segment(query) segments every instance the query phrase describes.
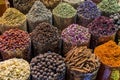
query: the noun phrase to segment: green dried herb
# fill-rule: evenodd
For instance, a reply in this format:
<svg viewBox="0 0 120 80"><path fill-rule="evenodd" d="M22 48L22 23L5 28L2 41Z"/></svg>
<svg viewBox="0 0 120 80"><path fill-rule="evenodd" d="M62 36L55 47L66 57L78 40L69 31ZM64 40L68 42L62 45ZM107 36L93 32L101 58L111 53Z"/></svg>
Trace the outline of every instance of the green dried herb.
<svg viewBox="0 0 120 80"><path fill-rule="evenodd" d="M65 18L70 18L75 16L77 11L70 5L67 3L60 3L57 7L53 9L53 14L60 17Z"/></svg>
<svg viewBox="0 0 120 80"><path fill-rule="evenodd" d="M111 79L114 80L119 80L120 78L120 74L118 70L113 70L115 71L112 71L111 75Z"/></svg>
<svg viewBox="0 0 120 80"><path fill-rule="evenodd" d="M100 9L102 11L110 13L115 13L120 11L120 7L117 1L118 0L103 0L102 2L98 4L98 6Z"/></svg>

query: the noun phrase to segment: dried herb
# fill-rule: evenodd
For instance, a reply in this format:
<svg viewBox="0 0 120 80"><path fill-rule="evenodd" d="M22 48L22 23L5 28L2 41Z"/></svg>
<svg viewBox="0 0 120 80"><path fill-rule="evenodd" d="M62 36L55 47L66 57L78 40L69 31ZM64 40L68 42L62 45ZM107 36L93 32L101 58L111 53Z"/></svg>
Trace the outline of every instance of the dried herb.
<svg viewBox="0 0 120 80"><path fill-rule="evenodd" d="M5 12L1 18L0 16L0 28L1 26L0 32L3 33L3 32L12 28L18 28L22 30L26 30L25 31L27 30L26 23L26 16L16 9L14 8L8 8Z"/></svg>
<svg viewBox="0 0 120 80"><path fill-rule="evenodd" d="M100 10L98 9L95 3L94 4L91 0L87 0L85 1L79 5L78 9L77 7L77 12L78 16L81 16L86 19L94 19L100 16L101 14Z"/></svg>
<svg viewBox="0 0 120 80"><path fill-rule="evenodd" d="M71 18L75 16L77 11L70 5L67 3L60 3L58 6L53 9L53 14L59 17L64 18Z"/></svg>
<svg viewBox="0 0 120 80"><path fill-rule="evenodd" d="M108 13L115 13L120 11L120 6L118 4L117 0L101 0L103 1L99 3L98 6L99 7L101 11Z"/></svg>
<svg viewBox="0 0 120 80"><path fill-rule="evenodd" d="M41 54L32 59L31 64L30 62L31 68L31 72L33 79L34 80L44 80L42 79L47 80L64 80L65 78L65 73L66 67L65 66L64 59L59 55L55 53L46 53L42 55L43 54Z"/></svg>
<svg viewBox="0 0 120 80"><path fill-rule="evenodd" d="M120 78L120 74L119 70L113 70L111 74L111 79L114 80L119 80Z"/></svg>
<svg viewBox="0 0 120 80"><path fill-rule="evenodd" d="M34 0L13 0L13 6L17 9L21 11L22 13L27 14L30 9L34 3L36 1Z"/></svg>
<svg viewBox="0 0 120 80"><path fill-rule="evenodd" d="M5 60L7 61L0 62L0 79L3 80L28 80L30 75L30 66L28 62L22 59L12 58L14 59Z"/></svg>
<svg viewBox="0 0 120 80"><path fill-rule="evenodd" d="M30 37L28 33L21 30L15 29L10 29L10 30L3 33L4 34L0 36L0 51L2 55L3 59L7 59L15 57L22 58L29 60L30 58L30 45L31 47L30 43L31 45Z"/></svg>
<svg viewBox="0 0 120 80"><path fill-rule="evenodd" d="M88 28L86 28L82 26L75 24L73 24L69 26L63 30L61 36L64 42L64 43L69 44L71 44L73 46L81 46L82 45L89 46L90 37L91 35L90 36ZM63 49L67 50L65 49L71 47L69 46L71 45L67 46L65 46L67 47ZM66 53L71 49L67 49L68 50L64 52Z"/></svg>
<svg viewBox="0 0 120 80"><path fill-rule="evenodd" d="M42 22L44 23L41 23L35 28L31 34L31 38L33 43L35 54L39 54L49 51L56 51L54 52L58 51L56 50L58 46L58 42L60 38L60 35L57 28L53 26L48 23Z"/></svg>
<svg viewBox="0 0 120 80"><path fill-rule="evenodd" d="M47 9L43 3L39 1L35 1L35 2L27 15L28 22L29 28L30 33L33 29L34 30L37 25L42 22L47 22L52 24L52 15L51 11Z"/></svg>
<svg viewBox="0 0 120 80"><path fill-rule="evenodd" d="M60 2L62 1L60 0L42 0L40 1L44 3L46 7L51 8L52 8L56 7L59 3Z"/></svg>

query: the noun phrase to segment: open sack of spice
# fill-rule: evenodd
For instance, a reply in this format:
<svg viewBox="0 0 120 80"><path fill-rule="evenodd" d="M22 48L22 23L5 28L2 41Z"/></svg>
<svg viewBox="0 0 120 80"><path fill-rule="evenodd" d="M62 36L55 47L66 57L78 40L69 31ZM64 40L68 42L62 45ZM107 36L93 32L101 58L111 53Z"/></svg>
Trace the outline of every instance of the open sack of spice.
<svg viewBox="0 0 120 80"><path fill-rule="evenodd" d="M63 41L63 53L65 54L75 46L88 46L89 48L90 38L91 36L89 32L88 28L86 28L77 24L72 24L70 25L62 31L61 36L61 37Z"/></svg>
<svg viewBox="0 0 120 80"><path fill-rule="evenodd" d="M27 31L26 18L26 16L16 9L14 8L8 8L5 12L1 18L0 16L0 33L2 33L6 31L7 30L15 28L18 28L22 30Z"/></svg>
<svg viewBox="0 0 120 80"><path fill-rule="evenodd" d="M118 13L120 12L120 5L119 5L117 0L103 0L98 4L98 8L102 11L102 15L105 16L109 17L111 14Z"/></svg>
<svg viewBox="0 0 120 80"><path fill-rule="evenodd" d="M75 8L77 8L79 5L80 4L86 0L64 0L62 1L70 4Z"/></svg>
<svg viewBox="0 0 120 80"><path fill-rule="evenodd" d="M66 55L65 61L67 66L67 78L68 76L67 80L95 80L97 75L98 69L99 71L100 63L98 57L95 56L95 54L93 54L91 50L86 47L88 46L83 46L81 47L75 47L69 51Z"/></svg>
<svg viewBox="0 0 120 80"><path fill-rule="evenodd" d="M114 24L112 19L111 21L111 19L107 17L102 16L95 19L95 20L88 25L89 31L90 32L92 36L91 41L91 45L90 43L91 47L92 49L93 47L93 49L97 46L106 42L110 40L114 40L113 41L115 40L115 36L118 29Z"/></svg>
<svg viewBox="0 0 120 80"><path fill-rule="evenodd" d="M58 52L58 44L60 39L60 35L57 28L49 24L50 23L42 22L44 23L40 23L31 33L31 39L33 44L34 52L35 55L41 54L49 51L56 52Z"/></svg>
<svg viewBox="0 0 120 80"><path fill-rule="evenodd" d="M112 41L109 41L105 43L104 44L99 46L95 48L94 52L96 55L100 60L102 64L102 65L98 74L98 75L97 79L102 80L120 80L120 46L118 46L115 42L111 40Z"/></svg>
<svg viewBox="0 0 120 80"><path fill-rule="evenodd" d="M9 31L5 31L0 37L0 52L4 60L5 59L14 58L15 57L19 58L23 58L29 61L30 60L31 48L31 42L30 37L28 33L24 31L16 29L10 29Z"/></svg>
<svg viewBox="0 0 120 80"><path fill-rule="evenodd" d="M3 14L9 6L9 4L8 0L0 0L0 7L1 11L0 12L0 16L4 15Z"/></svg>
<svg viewBox="0 0 120 80"><path fill-rule="evenodd" d="M21 11L22 13L27 14L30 9L36 0L13 0L13 4L14 8L15 8Z"/></svg>
<svg viewBox="0 0 120 80"><path fill-rule="evenodd" d="M46 7L50 9L54 9L54 7L55 7L63 0L40 0L42 3L43 1L43 3Z"/></svg>
<svg viewBox="0 0 120 80"><path fill-rule="evenodd" d="M61 4L57 5L58 6L54 8L52 12L54 17L54 26L59 27L57 28L61 31L71 24L76 22L76 14L77 12L70 4L66 3L59 3Z"/></svg>
<svg viewBox="0 0 120 80"><path fill-rule="evenodd" d="M31 33L33 29L34 30L37 25L42 22L47 22L51 24L52 24L52 15L51 11L47 9L43 3L39 1L35 1L35 2L30 10L26 16L27 16L28 26L29 33L30 31Z"/></svg>
<svg viewBox="0 0 120 80"><path fill-rule="evenodd" d="M47 53L41 54L32 59L31 63L30 64L31 68L31 72L32 78L34 80L65 80L66 64L65 66L64 59L60 55L53 52L49 52L51 53Z"/></svg>
<svg viewBox="0 0 120 80"><path fill-rule="evenodd" d="M13 58L13 59L6 60L2 62L0 62L0 80L29 80L30 74L30 66L28 62L22 59Z"/></svg>
<svg viewBox="0 0 120 80"><path fill-rule="evenodd" d="M101 16L101 12L97 7L97 5L90 0L85 0L84 2L80 4L77 8L77 18L78 16L77 20L78 18L77 23L85 27L87 27L87 25L93 21L95 19L100 16Z"/></svg>

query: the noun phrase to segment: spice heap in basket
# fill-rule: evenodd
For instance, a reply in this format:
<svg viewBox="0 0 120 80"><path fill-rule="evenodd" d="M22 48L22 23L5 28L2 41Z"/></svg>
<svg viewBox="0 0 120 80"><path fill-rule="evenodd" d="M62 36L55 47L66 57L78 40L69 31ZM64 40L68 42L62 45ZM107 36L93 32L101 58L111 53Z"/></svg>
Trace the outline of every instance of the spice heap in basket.
<svg viewBox="0 0 120 80"><path fill-rule="evenodd" d="M47 22L51 24L52 24L52 15L51 11L47 9L43 3L39 1L35 1L35 2L30 10L27 15L28 27L29 32L30 32L35 29L35 28L39 23L43 22Z"/></svg>
<svg viewBox="0 0 120 80"><path fill-rule="evenodd" d="M78 20L77 23L85 27L88 27L86 26L96 18L100 16L101 16L101 12L97 7L97 5L90 0L87 0L85 1L78 6L77 9Z"/></svg>
<svg viewBox="0 0 120 80"><path fill-rule="evenodd" d="M113 20L110 19L110 18L102 16L101 16L97 18L92 22L88 25L89 31L90 32L92 36L91 43L91 47L94 48L99 45L104 43L110 40L114 40L115 38L116 33L118 29L114 24Z"/></svg>
<svg viewBox="0 0 120 80"><path fill-rule="evenodd" d="M71 24L71 25L64 29L62 32L61 36L64 43L64 51L62 51L66 54L73 46L89 46L90 38L91 34L90 36L88 28L86 28L77 24Z"/></svg>
<svg viewBox="0 0 120 80"><path fill-rule="evenodd" d="M32 31L31 36L32 41L34 49L34 51L35 55L44 53L48 51L58 52L58 48L57 50L59 39L60 39L60 35L57 28L49 24L49 23L44 22L42 23L41 23Z"/></svg>
<svg viewBox="0 0 120 80"><path fill-rule="evenodd" d="M10 30L3 33L4 34L0 36L0 52L3 58L4 59L15 58L13 57L23 58L27 60L30 60L30 56L31 50L30 52L31 48L31 42L29 34L27 32L17 29L10 29Z"/></svg>
<svg viewBox="0 0 120 80"><path fill-rule="evenodd" d="M120 72L120 46L119 46L113 41L109 41L105 43L104 44L97 47L96 47L94 52L96 55L97 56L98 56L102 64L98 74L98 77L96 77L100 80L120 80L120 74L119 76Z"/></svg>
<svg viewBox="0 0 120 80"><path fill-rule="evenodd" d="M5 12L1 18L0 16L0 33L2 33L7 30L15 28L19 28L19 29L27 31L25 30L27 30L26 21L26 16L18 10L14 8L8 8Z"/></svg>
<svg viewBox="0 0 120 80"><path fill-rule="evenodd" d="M30 74L30 66L28 62L22 59L12 58L14 59L5 60L7 61L0 62L0 80L29 80Z"/></svg>
<svg viewBox="0 0 120 80"><path fill-rule="evenodd" d="M30 62L31 67L31 71L32 77L33 80L65 80L65 73L66 69L65 65L64 60L60 55L53 52L52 53L50 52L51 53L46 53L42 55L42 54L39 55L32 59L31 64Z"/></svg>
<svg viewBox="0 0 120 80"><path fill-rule="evenodd" d="M100 66L99 59L94 55L96 54L92 54L92 51L85 46L81 47L75 47L69 51L66 55L65 61L67 65L68 69L68 73L69 71L68 76L69 76L68 80L74 80L78 79L81 80L85 80L83 79L88 80L88 79L91 80L95 80L97 73L98 70Z"/></svg>

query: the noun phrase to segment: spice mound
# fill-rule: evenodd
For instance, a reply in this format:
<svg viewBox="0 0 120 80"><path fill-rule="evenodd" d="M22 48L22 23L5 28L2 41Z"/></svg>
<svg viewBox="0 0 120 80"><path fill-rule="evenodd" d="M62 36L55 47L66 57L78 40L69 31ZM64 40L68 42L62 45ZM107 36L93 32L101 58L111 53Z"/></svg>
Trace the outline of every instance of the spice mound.
<svg viewBox="0 0 120 80"><path fill-rule="evenodd" d="M31 40L30 42L30 37L28 33L24 31L17 29L10 29L10 30L3 33L4 34L0 36L0 51L4 59L12 58L15 57L19 57L26 58L28 54L27 51L28 53L30 48L30 44Z"/></svg>
<svg viewBox="0 0 120 80"><path fill-rule="evenodd" d="M31 32L38 24L39 23L44 22L48 22L52 24L52 15L51 11L47 9L43 3L39 1L35 1L35 2L27 15L27 18L30 30Z"/></svg>
<svg viewBox="0 0 120 80"><path fill-rule="evenodd" d="M12 58L14 59L5 60L7 61L0 62L0 80L27 80L29 78L30 74L30 66L28 62L22 59Z"/></svg>
<svg viewBox="0 0 120 80"><path fill-rule="evenodd" d="M46 7L50 8L54 8L56 5L57 7L57 3L58 5L61 0L41 0L45 5Z"/></svg>
<svg viewBox="0 0 120 80"><path fill-rule="evenodd" d="M83 0L63 0L63 1L68 3L73 4L79 3L85 1Z"/></svg>
<svg viewBox="0 0 120 80"><path fill-rule="evenodd" d="M56 49L58 46L58 42L60 38L60 35L57 28L49 24L50 23L42 22L44 23L40 23L33 31L32 30L31 37L33 44L35 51L34 49L35 53L37 53L38 54L47 52L48 51L55 51L56 53Z"/></svg>
<svg viewBox="0 0 120 80"><path fill-rule="evenodd" d="M95 48L95 49L94 53L99 57L101 62L106 65L112 67L120 67L120 46L118 46L115 42L111 41L108 41L108 42Z"/></svg>
<svg viewBox="0 0 120 80"><path fill-rule="evenodd" d="M25 14L28 13L28 12L33 4L34 4L35 0L13 0L13 4L15 8L19 10L23 13Z"/></svg>
<svg viewBox="0 0 120 80"><path fill-rule="evenodd" d="M70 68L70 70L75 71L77 71L81 73L90 73L98 69L100 65L99 60L94 54L92 54L91 50L86 47L87 46L82 46L84 47L75 47L69 51L66 55L65 61L68 65Z"/></svg>
<svg viewBox="0 0 120 80"><path fill-rule="evenodd" d="M90 39L90 35L88 30L89 29L82 26L75 24L73 24L69 26L63 30L61 35L64 42L69 43L73 45L79 45L77 46L83 45L87 43L88 44Z"/></svg>
<svg viewBox="0 0 120 80"><path fill-rule="evenodd" d="M88 25L89 31L91 34L99 37L105 36L109 36L114 34L118 29L117 28L114 24L112 20L107 17L102 16L97 18L93 21L93 22Z"/></svg>
<svg viewBox="0 0 120 80"><path fill-rule="evenodd" d="M11 28L18 28L24 30L26 30L26 23L25 25L26 21L26 16L16 9L14 8L8 8L5 12L1 18L0 16L0 27L1 27L0 31L3 32Z"/></svg>
<svg viewBox="0 0 120 80"><path fill-rule="evenodd" d="M59 17L64 18L71 18L75 16L77 11L70 5L67 3L60 3L58 6L53 9L53 14Z"/></svg>
<svg viewBox="0 0 120 80"><path fill-rule="evenodd" d="M86 19L94 19L100 16L101 14L100 10L98 9L95 3L94 4L91 0L87 0L85 1L79 5L78 9L77 7L77 12L78 16L80 16Z"/></svg>
<svg viewBox="0 0 120 80"><path fill-rule="evenodd" d="M33 58L30 64L31 68L31 73L34 80L64 80L65 76L65 72L66 68L65 65L64 60L60 55L53 52L54 53L46 53L42 55L43 54L38 55L37 57Z"/></svg>
<svg viewBox="0 0 120 80"><path fill-rule="evenodd" d="M120 11L120 7L117 1L118 0L101 0L103 1L99 3L98 6L101 11L108 13L115 13Z"/></svg>

